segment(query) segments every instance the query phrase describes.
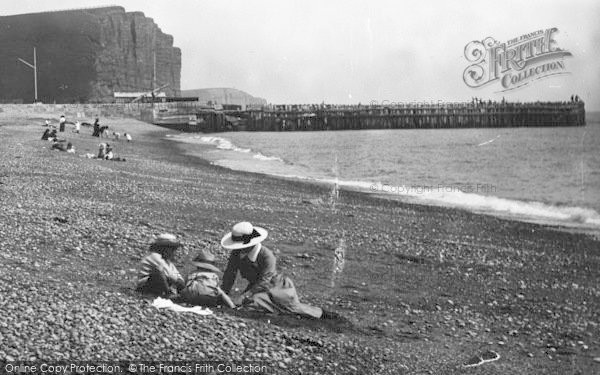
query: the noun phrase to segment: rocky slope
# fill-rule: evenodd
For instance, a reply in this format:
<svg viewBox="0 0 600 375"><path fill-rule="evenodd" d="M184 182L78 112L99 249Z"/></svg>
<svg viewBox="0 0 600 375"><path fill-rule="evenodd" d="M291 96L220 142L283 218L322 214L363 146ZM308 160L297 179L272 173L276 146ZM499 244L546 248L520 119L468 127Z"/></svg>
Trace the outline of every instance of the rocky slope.
<svg viewBox="0 0 600 375"><path fill-rule="evenodd" d="M0 95L1 102L32 102L34 97L33 70L15 61L18 56L32 62L33 46L37 48L38 76L38 98L43 101L64 103L92 101L112 101L113 91L139 91L152 89L154 62L154 52L156 52L156 74L158 84L170 84L165 90L169 95L178 95L180 86L181 50L173 45L173 37L163 33L155 22L140 12L126 12L123 7L109 7L60 11L0 17L0 85L3 89Z"/></svg>

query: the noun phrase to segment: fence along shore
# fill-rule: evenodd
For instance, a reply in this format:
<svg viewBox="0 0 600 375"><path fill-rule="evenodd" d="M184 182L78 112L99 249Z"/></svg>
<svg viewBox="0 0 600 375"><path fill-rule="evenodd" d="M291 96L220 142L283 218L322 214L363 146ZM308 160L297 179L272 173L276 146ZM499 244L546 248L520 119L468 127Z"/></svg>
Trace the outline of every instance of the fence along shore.
<svg viewBox="0 0 600 375"><path fill-rule="evenodd" d="M159 110L154 109L152 119L146 116L147 121L186 131L216 132L229 131L312 131L378 129L425 129L448 128L527 127L585 126L585 106L583 101L557 102L541 102L521 103L481 101L479 102L402 105L271 105L240 110L220 110L208 109L186 103L174 103ZM177 116L182 115L191 118L195 115L195 121L176 121Z"/></svg>

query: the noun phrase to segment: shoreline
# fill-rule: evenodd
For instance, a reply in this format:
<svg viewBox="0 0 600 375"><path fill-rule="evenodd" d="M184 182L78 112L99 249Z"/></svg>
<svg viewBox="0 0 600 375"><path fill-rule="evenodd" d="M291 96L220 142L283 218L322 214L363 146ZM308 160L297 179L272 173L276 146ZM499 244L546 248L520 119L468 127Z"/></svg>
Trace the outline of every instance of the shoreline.
<svg viewBox="0 0 600 375"><path fill-rule="evenodd" d="M373 198L385 202L398 202L409 205L420 205L433 208L434 207L452 210L458 210L477 215L481 215L514 222L532 224L548 229L570 233L575 233L588 235L600 240L600 227L596 227L591 224L581 225L581 223L569 222L559 219L544 218L506 212L463 207L456 205L439 202L429 199L421 199L414 196L365 191L357 187L338 185L338 190L347 193L355 193L365 197ZM198 159L201 165L207 165L234 173L251 174L301 184L306 184L323 188L331 193L334 187L334 182L322 180L309 177L287 176L255 171L244 171L216 164L203 156L203 153L214 149L214 145L187 142L177 137L182 134L190 134L183 132L179 132L162 138L168 142L173 142L181 153ZM208 133L207 137L219 136L219 133ZM567 208L578 208L588 210L587 208L563 206ZM517 202L529 203L523 200L513 200ZM500 199L507 199L509 198L494 197ZM206 151L197 151L202 148Z"/></svg>
<svg viewBox="0 0 600 375"><path fill-rule="evenodd" d="M39 140L44 127L25 118L0 119L0 133L8 146L0 150L0 190L4 198L0 206L0 244L5 268L0 285L0 319L6 347L0 349L0 359L79 359L152 360L174 358L178 360L268 360L276 366L275 373L336 373L392 374L425 372L461 375L463 362L484 350L495 350L502 359L483 366L484 373L561 373L578 369L591 374L598 368L593 358L600 356L600 242L586 235L563 232L540 225L505 220L460 210L385 200L345 190L336 202L329 202L330 188L226 169L187 154L163 137L170 131L128 119L101 119L115 131L131 132L134 143L114 142L116 154L127 158L127 162L113 162L80 157L87 152L95 152L102 139L90 137L91 129L82 128L82 134L65 133L77 149L76 155L47 150L50 143ZM350 319L350 327L216 309L210 318L159 311L133 291L140 259L145 255L152 235L171 231L185 242L175 263L184 275L190 271L189 262L202 247L212 251L222 269L229 254L219 246L220 237L240 220L249 220L270 230L265 244L277 253L278 268L293 279L302 301L335 311ZM335 248L346 251L343 272L332 272Z"/></svg>

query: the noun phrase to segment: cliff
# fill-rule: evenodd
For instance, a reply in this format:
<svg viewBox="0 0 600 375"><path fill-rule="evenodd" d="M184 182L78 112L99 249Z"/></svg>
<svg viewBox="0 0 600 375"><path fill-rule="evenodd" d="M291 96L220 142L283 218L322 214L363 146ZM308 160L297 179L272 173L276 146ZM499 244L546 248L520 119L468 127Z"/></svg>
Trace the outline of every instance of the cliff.
<svg viewBox="0 0 600 375"><path fill-rule="evenodd" d="M123 7L111 7L71 10L0 17L0 102L32 102L34 97L33 73L32 69L17 61L17 56L33 63L33 46L37 51L38 75L38 99L44 102L70 103L75 102L112 102L114 91L143 91L152 89L154 65L154 53L156 53L156 80L159 85L170 84L164 90L170 95L179 95L181 63L181 50L173 45L173 37L163 33L155 22L140 12L126 12Z"/></svg>
<svg viewBox="0 0 600 375"><path fill-rule="evenodd" d="M232 88L205 88L203 89L199 89L181 90L181 95L185 97L198 97L200 103L205 103L209 101L219 104L253 105L266 105L267 101L263 98L255 97L243 91Z"/></svg>

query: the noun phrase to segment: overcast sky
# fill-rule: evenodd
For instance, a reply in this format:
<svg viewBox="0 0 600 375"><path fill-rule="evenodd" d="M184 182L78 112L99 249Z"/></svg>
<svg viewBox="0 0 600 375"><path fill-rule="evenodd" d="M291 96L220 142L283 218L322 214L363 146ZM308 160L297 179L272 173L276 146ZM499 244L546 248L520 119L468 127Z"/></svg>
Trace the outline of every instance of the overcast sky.
<svg viewBox="0 0 600 375"><path fill-rule="evenodd" d="M575 92L586 101L588 109L600 110L600 4L597 0L475 1L460 0L388 1L312 1L240 0L218 1L180 0L173 1L137 0L114 0L114 4L123 6L128 11L141 11L155 20L164 32L174 36L175 45L182 50L182 89L213 87L234 87L264 98L273 103L368 103L372 101L438 101L470 100L473 96L485 98L515 100L566 100ZM497 94L501 87L498 83L479 89L467 88L461 76L469 64L463 54L466 43L491 36L502 42L536 30L557 27L559 31L555 38L559 47L569 51L574 55L564 61L570 74L539 80L524 88ZM2 1L0 11L2 15L105 5L111 3L94 0L58 0L50 2L21 0L12 2Z"/></svg>

